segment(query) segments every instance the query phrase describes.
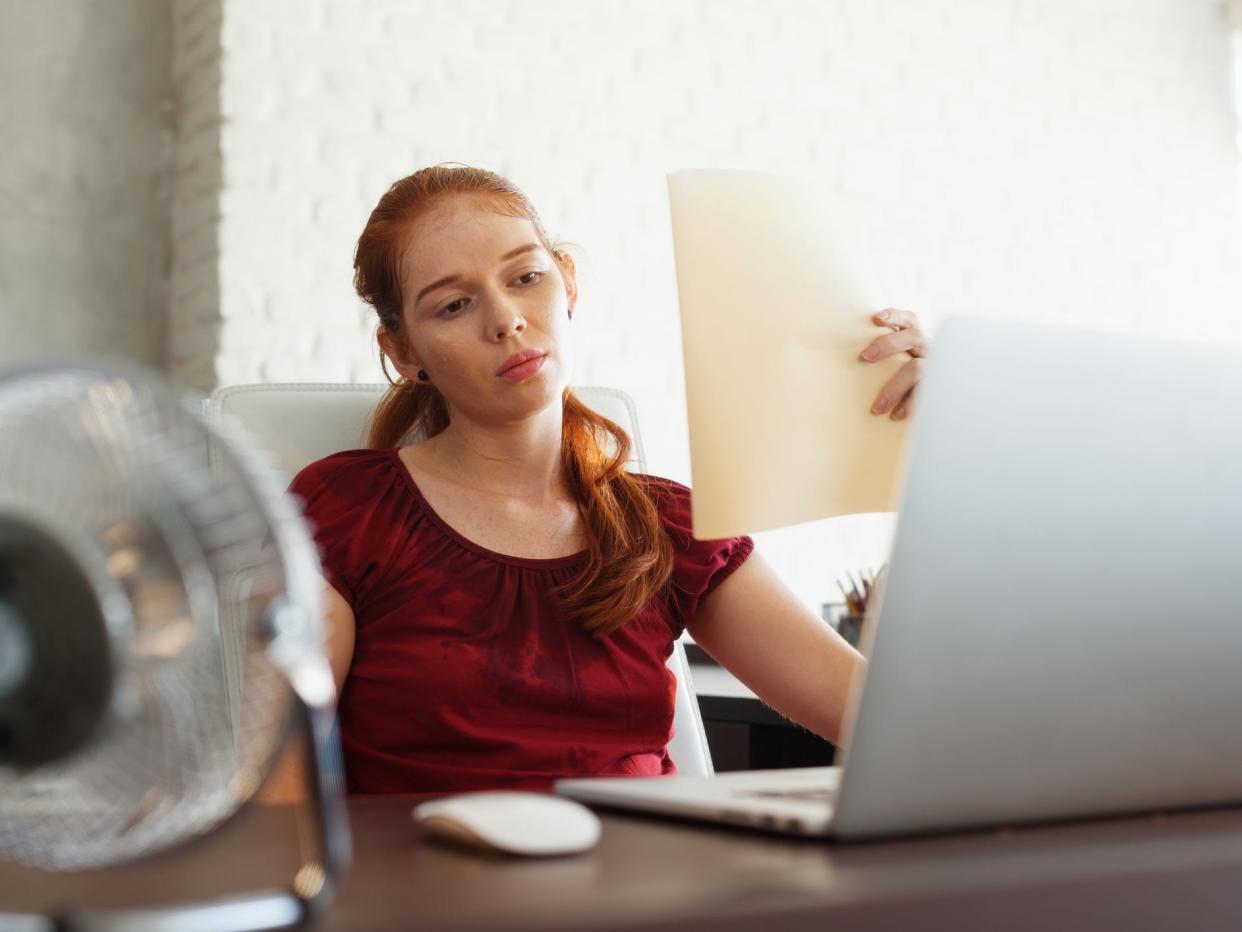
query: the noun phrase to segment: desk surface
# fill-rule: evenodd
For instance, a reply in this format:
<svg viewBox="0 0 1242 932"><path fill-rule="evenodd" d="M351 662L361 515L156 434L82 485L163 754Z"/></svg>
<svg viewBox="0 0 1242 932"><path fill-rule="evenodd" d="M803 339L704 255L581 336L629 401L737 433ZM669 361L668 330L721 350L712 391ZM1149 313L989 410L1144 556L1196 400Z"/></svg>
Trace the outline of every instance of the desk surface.
<svg viewBox="0 0 1242 932"><path fill-rule="evenodd" d="M965 929L1238 929L1242 924L1242 808L848 846L605 813L603 840L594 851L558 860L489 859L422 839L409 817L411 799L388 797L350 801L356 857L334 903L315 928L335 930L418 928L439 930L618 929L740 930L745 929ZM11 909L74 901L117 905L244 890L287 880L297 859L292 845L293 811L287 807L253 806L220 831L156 862L105 872L61 876L0 864L0 907Z"/></svg>

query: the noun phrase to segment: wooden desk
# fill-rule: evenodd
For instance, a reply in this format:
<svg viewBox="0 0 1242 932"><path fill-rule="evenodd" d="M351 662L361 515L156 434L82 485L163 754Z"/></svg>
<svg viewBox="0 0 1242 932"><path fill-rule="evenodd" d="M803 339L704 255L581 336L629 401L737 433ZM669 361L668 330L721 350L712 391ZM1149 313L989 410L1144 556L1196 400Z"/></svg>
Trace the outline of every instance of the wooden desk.
<svg viewBox="0 0 1242 932"><path fill-rule="evenodd" d="M551 860L492 860L423 840L409 818L410 798L351 800L356 859L332 907L315 928L327 930L628 930L704 932L765 929L938 930L1205 930L1242 928L1242 809L1232 809L1011 831L845 846L618 815L605 815L601 845L586 854ZM288 841L293 815L284 807L253 806L217 833L154 863L102 873L56 875L0 865L0 905L9 910L54 902L145 903L277 883L294 862Z"/></svg>

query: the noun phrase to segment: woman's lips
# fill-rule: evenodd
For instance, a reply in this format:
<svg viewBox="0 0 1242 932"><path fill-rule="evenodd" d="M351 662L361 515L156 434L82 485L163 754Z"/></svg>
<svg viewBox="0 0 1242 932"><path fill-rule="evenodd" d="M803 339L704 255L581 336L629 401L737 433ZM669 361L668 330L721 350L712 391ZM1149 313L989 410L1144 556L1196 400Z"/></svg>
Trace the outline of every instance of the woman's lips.
<svg viewBox="0 0 1242 932"><path fill-rule="evenodd" d="M543 366L546 360L546 355L538 355L501 372L501 377L512 382L520 382L536 374Z"/></svg>

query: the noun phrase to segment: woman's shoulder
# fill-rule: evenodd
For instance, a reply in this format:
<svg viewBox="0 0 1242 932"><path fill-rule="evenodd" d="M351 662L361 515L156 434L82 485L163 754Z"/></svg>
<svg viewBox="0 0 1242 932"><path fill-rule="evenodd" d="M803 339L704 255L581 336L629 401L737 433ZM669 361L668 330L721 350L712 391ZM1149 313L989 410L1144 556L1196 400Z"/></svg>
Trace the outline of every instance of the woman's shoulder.
<svg viewBox="0 0 1242 932"><path fill-rule="evenodd" d="M645 474L636 474L655 503L662 523L673 546L673 582L684 618L692 617L698 600L706 595L745 560L753 550L753 540L747 536L702 540L695 537L691 503L692 488L674 480Z"/></svg>
<svg viewBox="0 0 1242 932"><path fill-rule="evenodd" d="M690 493L690 487L669 478L643 473L633 473L635 477L649 487L687 495Z"/></svg>
<svg viewBox="0 0 1242 932"><path fill-rule="evenodd" d="M671 479L644 473L634 473L633 475L642 485L644 489L656 501L658 506L664 505L688 507L691 495L690 487Z"/></svg>
<svg viewBox="0 0 1242 932"><path fill-rule="evenodd" d="M394 452L386 449L355 449L337 452L310 463L299 471L290 483L290 490L303 495L330 487L334 489L373 488L376 473L391 469Z"/></svg>
<svg viewBox="0 0 1242 932"><path fill-rule="evenodd" d="M646 474L634 474L642 483L656 505L663 522L668 529L698 543L705 543L694 538L692 514L692 488L672 479ZM723 538L719 540L739 540L743 538Z"/></svg>
<svg viewBox="0 0 1242 932"><path fill-rule="evenodd" d="M634 477L639 481L656 506L662 521L668 528L689 533L692 526L691 517L691 488L672 479L643 473L635 473Z"/></svg>

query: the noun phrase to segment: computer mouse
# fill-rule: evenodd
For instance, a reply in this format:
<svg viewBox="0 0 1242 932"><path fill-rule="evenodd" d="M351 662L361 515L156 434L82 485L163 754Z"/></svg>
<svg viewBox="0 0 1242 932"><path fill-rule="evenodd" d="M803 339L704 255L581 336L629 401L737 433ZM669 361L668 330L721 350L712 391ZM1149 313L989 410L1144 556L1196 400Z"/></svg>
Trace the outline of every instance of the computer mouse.
<svg viewBox="0 0 1242 932"><path fill-rule="evenodd" d="M467 793L424 802L413 808L413 820L429 834L489 851L526 856L545 856L571 854L587 850L596 844L601 834L600 820L590 809L574 801L549 794L520 791L489 791Z"/></svg>

